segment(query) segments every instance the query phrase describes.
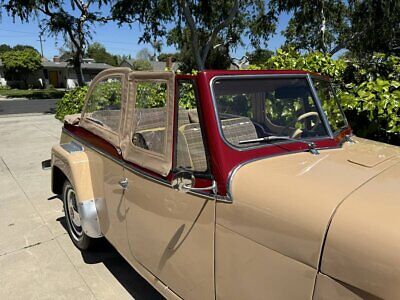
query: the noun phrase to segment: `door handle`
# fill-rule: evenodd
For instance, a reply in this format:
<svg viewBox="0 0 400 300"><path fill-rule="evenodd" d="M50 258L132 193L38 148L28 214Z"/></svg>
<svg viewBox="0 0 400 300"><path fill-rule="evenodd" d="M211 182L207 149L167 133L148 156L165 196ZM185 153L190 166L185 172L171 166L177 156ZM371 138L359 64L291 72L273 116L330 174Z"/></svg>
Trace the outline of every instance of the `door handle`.
<svg viewBox="0 0 400 300"><path fill-rule="evenodd" d="M129 179L125 178L123 180L122 178L119 182L119 184L123 189L127 189L128 185L128 180Z"/></svg>

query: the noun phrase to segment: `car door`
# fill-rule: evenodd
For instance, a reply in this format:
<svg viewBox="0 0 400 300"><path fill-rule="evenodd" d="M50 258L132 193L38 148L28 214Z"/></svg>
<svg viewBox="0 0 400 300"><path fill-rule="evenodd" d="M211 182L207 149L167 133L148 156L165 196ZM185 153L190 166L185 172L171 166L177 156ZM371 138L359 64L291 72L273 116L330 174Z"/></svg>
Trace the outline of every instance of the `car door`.
<svg viewBox="0 0 400 300"><path fill-rule="evenodd" d="M130 70L122 69L116 70L114 69L105 71L98 76L91 85L89 90L87 99L81 117L80 126L93 133L94 135L87 136L85 140L87 144L84 148L88 156L90 169L90 179L94 194L102 234L125 256L130 253L126 237L125 214L125 204L123 201L123 189L119 184L124 175L123 162L122 157L118 150L120 146L120 137L123 125L125 107L128 94L128 75Z"/></svg>
<svg viewBox="0 0 400 300"><path fill-rule="evenodd" d="M214 247L215 201L211 194L178 191L172 187L172 179L176 173L185 171L195 176L198 183L208 184L206 156L198 118L193 117L193 124L189 120L189 109L195 102L193 84L189 85L191 89L185 95L191 97L193 103L180 108L175 101L175 85L173 73L164 72L144 74L133 73L131 79L134 100L128 110L129 132L125 135L124 155L128 161L132 162L125 170L128 186L125 192L127 212L126 222L129 245L133 256L146 268L157 277L176 294L185 299L211 299L215 297L214 286ZM195 129L194 139L197 156L190 156L189 146L185 137L185 130L190 133L190 129ZM193 161L205 170L195 173ZM192 114L195 115L196 109L192 109Z"/></svg>

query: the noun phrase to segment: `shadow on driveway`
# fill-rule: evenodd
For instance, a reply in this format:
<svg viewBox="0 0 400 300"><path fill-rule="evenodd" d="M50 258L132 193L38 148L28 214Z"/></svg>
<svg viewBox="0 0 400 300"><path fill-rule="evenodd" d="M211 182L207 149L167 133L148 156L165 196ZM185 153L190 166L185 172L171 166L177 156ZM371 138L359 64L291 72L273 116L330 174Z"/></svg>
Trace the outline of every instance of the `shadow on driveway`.
<svg viewBox="0 0 400 300"><path fill-rule="evenodd" d="M137 273L106 239L99 239L95 250L87 251L81 251L82 258L86 264L97 264L102 263L114 276L132 297L136 300L146 300L151 299L153 300L164 299L141 275ZM65 217L61 217L57 219L67 232L67 226ZM51 200L57 198L56 196L48 199Z"/></svg>

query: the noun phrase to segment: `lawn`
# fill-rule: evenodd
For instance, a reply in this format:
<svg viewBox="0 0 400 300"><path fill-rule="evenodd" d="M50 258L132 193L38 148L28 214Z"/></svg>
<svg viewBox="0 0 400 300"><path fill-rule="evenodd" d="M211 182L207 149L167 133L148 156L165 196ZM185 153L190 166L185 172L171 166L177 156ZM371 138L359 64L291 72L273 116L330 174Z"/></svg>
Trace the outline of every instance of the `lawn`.
<svg viewBox="0 0 400 300"><path fill-rule="evenodd" d="M61 98L64 96L65 92L66 91L54 89L31 89L27 90L15 89L0 89L0 97L2 96L8 98L18 98L39 99L44 99Z"/></svg>

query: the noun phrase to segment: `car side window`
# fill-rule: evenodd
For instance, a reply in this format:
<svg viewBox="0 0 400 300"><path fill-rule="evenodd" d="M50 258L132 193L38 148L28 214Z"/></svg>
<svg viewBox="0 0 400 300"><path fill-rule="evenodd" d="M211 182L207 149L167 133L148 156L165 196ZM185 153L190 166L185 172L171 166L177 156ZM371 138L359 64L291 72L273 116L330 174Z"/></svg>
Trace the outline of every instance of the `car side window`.
<svg viewBox="0 0 400 300"><path fill-rule="evenodd" d="M167 81L136 81L136 98L134 113L134 131L132 137L132 143L137 147L159 154L164 154L166 149L166 138L165 140L167 123Z"/></svg>
<svg viewBox="0 0 400 300"><path fill-rule="evenodd" d="M195 87L192 81L183 80L178 82L178 89L177 93L178 109L176 137L176 169L184 169L195 172L206 172L208 168L207 165L206 153L197 109Z"/></svg>
<svg viewBox="0 0 400 300"><path fill-rule="evenodd" d="M115 132L119 132L121 104L122 90L122 83L123 81L122 76L112 76L103 79L96 83L90 94L84 114L84 118L99 125L103 126Z"/></svg>

